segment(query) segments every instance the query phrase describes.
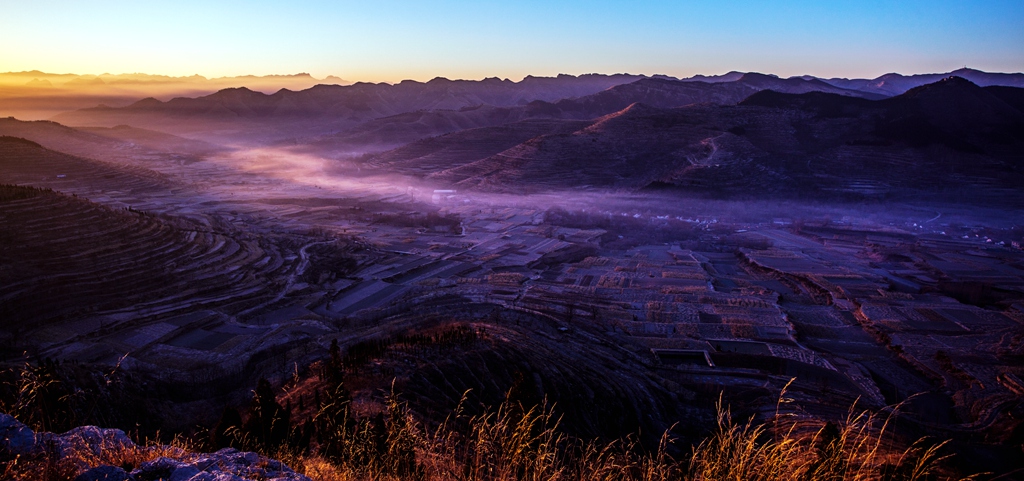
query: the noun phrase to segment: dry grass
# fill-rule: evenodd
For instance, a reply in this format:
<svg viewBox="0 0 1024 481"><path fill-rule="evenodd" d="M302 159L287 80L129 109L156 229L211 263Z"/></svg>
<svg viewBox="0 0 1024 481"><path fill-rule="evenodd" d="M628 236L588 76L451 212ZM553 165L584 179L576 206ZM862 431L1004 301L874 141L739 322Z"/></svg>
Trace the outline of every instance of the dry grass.
<svg viewBox="0 0 1024 481"><path fill-rule="evenodd" d="M386 398L384 411L372 420L351 417L347 395L340 386L334 400L322 404L312 419L318 434L308 449L283 445L267 453L264 444L236 430L237 446L281 460L315 481L377 481L406 480L469 481L657 481L680 480L705 481L813 480L830 481L921 481L939 479L946 456L940 453L943 444L919 440L906 448L891 434L890 421L894 408L883 415L852 409L844 420L833 423L802 416L778 414L765 423L734 421L728 408L719 401L717 427L704 441L692 449L689 459L679 460L668 454L671 440L667 432L654 452L646 453L631 439L607 443L585 442L564 435L559 429L559 420L551 407L525 407L507 402L480 415L466 416L461 405L434 429L427 429L393 393ZM95 453L85 442L71 442L71 453L58 458L55 446L47 446L38 456L0 460L0 480L53 481L72 479L89 468L105 465L119 466L127 471L162 456L187 462L200 447L182 437L168 445L152 442L128 445L112 445ZM34 402L35 389L45 389L46 380L32 376L27 368L15 402L3 407L28 416L37 426L46 424ZM787 401L783 390L779 404Z"/></svg>
<svg viewBox="0 0 1024 481"><path fill-rule="evenodd" d="M945 459L940 453L943 443L927 446L924 439L901 451L888 433L889 419L882 420L872 413L851 411L845 420L837 424L812 420L800 420L776 417L773 425L732 422L728 409L719 407L717 431L695 448L689 464L688 478L695 480L723 480L750 481L787 479L864 481L886 479L913 481L932 479Z"/></svg>
<svg viewBox="0 0 1024 481"><path fill-rule="evenodd" d="M162 457L185 461L194 456L194 445L186 438L176 437L170 444L164 444L153 441L144 442L143 445L122 445L114 444L106 447L97 453L90 449L85 442L69 442L70 449L59 457L55 445L45 446L39 454L28 457L18 457L0 465L0 479L26 481L64 481L72 479L91 468L110 465L119 467L129 472L143 463Z"/></svg>
<svg viewBox="0 0 1024 481"><path fill-rule="evenodd" d="M670 440L667 432L655 453L641 454L635 442L583 443L559 433L558 420L550 409L521 407L505 404L490 412L466 418L458 410L435 430L428 432L416 423L402 405L390 399L389 415L403 418L389 425L388 451L368 465L313 454L288 456L292 466L316 481L381 480L416 479L446 481L587 481L666 481L670 480L717 481L796 480L917 481L944 479L939 472L947 456L940 454L943 443L930 444L924 439L901 449L891 434L889 418L852 409L846 419L838 423L781 415L767 423L734 422L728 409L720 405L716 430L694 449L689 459L681 462L668 455ZM415 452L415 469L402 471L393 456L407 452L410 448Z"/></svg>
<svg viewBox="0 0 1024 481"><path fill-rule="evenodd" d="M694 449L688 462L677 461L666 453L670 440L666 432L656 452L642 455L633 441L619 441L605 444L576 441L558 432L558 421L550 409L525 409L508 404L478 416L465 417L458 411L431 433L419 426L404 405L390 397L384 446L370 446L373 435L367 425L351 427L336 440L332 454L295 452L285 447L269 454L316 481L386 481L411 480L464 481L666 481L670 480L717 481L799 480L920 481L935 479L945 457L939 453L943 444L926 445L924 440L899 450L887 434L888 423L867 412L852 412L843 422L834 424L805 419L777 418L772 424L734 423L727 408L720 408L716 431ZM112 465L130 469L162 456L186 461L194 447L181 438L169 446L154 443L105 450L98 454L83 448L58 461L49 451L31 459L15 459L0 471L0 479L51 481L71 479L93 466Z"/></svg>

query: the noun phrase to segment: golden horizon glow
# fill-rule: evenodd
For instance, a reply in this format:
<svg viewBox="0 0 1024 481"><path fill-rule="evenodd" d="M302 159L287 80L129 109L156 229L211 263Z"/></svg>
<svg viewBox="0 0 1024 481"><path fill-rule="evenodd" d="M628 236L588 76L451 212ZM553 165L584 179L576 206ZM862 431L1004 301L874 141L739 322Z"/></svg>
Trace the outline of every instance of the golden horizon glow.
<svg viewBox="0 0 1024 481"><path fill-rule="evenodd" d="M712 3L656 0L639 4L601 0L482 2L384 0L380 2L304 0L285 2L258 0L252 2L179 0L76 2L65 0L16 1L0 0L4 13L0 20L0 71L93 72L137 72L182 77L198 74L208 78L307 72L319 79L331 75L353 82L399 82L403 80L510 78L591 73L664 74L677 77L750 70L782 76L813 75L821 77L873 78L892 71L905 74L946 72L964 66L995 72L1024 72L1024 2L985 0L967 3L950 0L910 0L894 4L877 0L822 2L795 0L769 3L741 0Z"/></svg>

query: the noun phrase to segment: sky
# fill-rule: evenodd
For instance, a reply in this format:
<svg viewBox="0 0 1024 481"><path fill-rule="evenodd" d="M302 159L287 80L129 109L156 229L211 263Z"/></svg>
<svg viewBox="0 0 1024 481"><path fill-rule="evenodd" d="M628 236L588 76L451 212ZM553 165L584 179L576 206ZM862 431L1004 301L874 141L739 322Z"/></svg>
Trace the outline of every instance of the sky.
<svg viewBox="0 0 1024 481"><path fill-rule="evenodd" d="M947 72L964 66L994 72L1024 72L1024 0L711 1L668 0L504 1L357 0L223 1L0 0L0 72L33 70L76 74L131 73L219 76L309 73L320 79L331 74L351 81L392 82L408 79L501 77L517 80L527 75L602 73L665 74L680 77L736 71L754 71L785 76L809 74L824 77L872 78L892 71L905 74Z"/></svg>

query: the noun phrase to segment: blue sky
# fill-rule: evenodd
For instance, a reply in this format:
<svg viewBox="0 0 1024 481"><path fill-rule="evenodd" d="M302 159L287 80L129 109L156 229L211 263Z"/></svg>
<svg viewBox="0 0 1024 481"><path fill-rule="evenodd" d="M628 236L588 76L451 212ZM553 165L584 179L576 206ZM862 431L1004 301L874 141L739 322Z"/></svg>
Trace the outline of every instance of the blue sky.
<svg viewBox="0 0 1024 481"><path fill-rule="evenodd" d="M350 1L142 1L0 0L0 71L41 70L58 73L146 73L214 76L308 72L316 76L336 75L354 81L395 81L406 79L503 77L517 80L528 74L539 75L624 72L681 76L722 73L733 70L792 75L873 77L890 72L910 73L943 72L966 66L991 71L1024 72L1024 1L767 1L479 1L473 2L372 0Z"/></svg>

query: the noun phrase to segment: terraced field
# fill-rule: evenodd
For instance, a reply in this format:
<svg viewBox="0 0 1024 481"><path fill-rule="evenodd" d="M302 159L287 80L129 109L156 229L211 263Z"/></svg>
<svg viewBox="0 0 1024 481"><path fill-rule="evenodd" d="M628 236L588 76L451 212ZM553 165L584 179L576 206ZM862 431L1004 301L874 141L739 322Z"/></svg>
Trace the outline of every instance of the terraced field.
<svg viewBox="0 0 1024 481"><path fill-rule="evenodd" d="M28 333L68 320L77 324L67 335L80 334L92 328L82 320L94 319L108 331L117 329L118 324L212 308L233 313L274 297L280 279L294 268L273 244L227 230L215 230L178 218L166 218L133 210L111 208L76 197L42 189L7 185L0 189L0 316L4 321L1 329L14 333Z"/></svg>

